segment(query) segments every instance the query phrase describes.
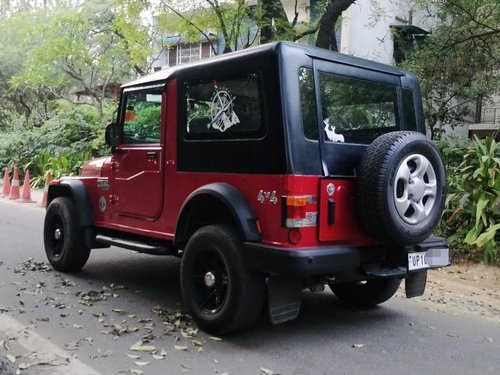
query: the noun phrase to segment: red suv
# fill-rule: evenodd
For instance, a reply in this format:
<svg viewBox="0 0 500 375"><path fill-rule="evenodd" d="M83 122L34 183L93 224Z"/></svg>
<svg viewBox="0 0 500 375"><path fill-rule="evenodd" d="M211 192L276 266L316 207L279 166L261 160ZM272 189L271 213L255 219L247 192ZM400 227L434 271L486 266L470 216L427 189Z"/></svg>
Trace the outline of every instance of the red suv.
<svg viewBox="0 0 500 375"><path fill-rule="evenodd" d="M311 47L279 42L157 72L122 86L117 121L106 128L106 141L111 147L111 156L91 161L81 168L80 176L54 181L49 188L43 240L48 258L54 268L67 273L84 267L91 249L114 245L147 254L181 256L181 286L184 303L201 328L221 334L237 331L255 322L266 301L273 324L294 319L299 313L302 289L329 286L338 298L354 305L368 306L381 303L393 296L404 278L408 298L424 293L427 269L449 265L449 249L445 239L430 236L443 211L446 187L445 172L438 149L426 137L418 80L413 74L388 66Z"/></svg>

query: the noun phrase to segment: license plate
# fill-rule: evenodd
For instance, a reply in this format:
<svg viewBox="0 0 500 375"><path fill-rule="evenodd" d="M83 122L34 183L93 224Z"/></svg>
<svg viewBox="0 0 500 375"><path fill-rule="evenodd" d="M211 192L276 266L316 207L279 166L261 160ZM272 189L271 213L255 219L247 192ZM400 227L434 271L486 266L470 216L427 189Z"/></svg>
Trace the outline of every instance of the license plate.
<svg viewBox="0 0 500 375"><path fill-rule="evenodd" d="M416 252L412 253L408 253L408 270L415 270L428 268L431 266L426 262L425 258L426 252Z"/></svg>

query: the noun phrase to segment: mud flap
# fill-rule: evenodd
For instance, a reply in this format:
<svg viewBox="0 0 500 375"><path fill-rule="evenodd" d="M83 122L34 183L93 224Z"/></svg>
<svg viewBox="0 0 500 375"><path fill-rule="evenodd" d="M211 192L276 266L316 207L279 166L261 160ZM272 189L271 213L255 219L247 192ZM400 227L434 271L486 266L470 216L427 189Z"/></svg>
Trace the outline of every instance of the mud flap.
<svg viewBox="0 0 500 375"><path fill-rule="evenodd" d="M406 298L410 298L423 295L425 290L427 278L427 270L415 272L408 274L405 280L405 284Z"/></svg>
<svg viewBox="0 0 500 375"><path fill-rule="evenodd" d="M273 324L280 324L297 318L301 305L302 279L298 278L278 276L270 276L267 281L268 293L268 306L270 319Z"/></svg>

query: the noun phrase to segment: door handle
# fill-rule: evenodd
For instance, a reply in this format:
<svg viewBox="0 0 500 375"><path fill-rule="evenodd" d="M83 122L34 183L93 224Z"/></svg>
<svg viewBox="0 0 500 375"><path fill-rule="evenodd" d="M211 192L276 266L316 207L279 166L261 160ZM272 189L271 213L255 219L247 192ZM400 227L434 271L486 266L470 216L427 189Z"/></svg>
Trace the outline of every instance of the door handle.
<svg viewBox="0 0 500 375"><path fill-rule="evenodd" d="M151 152L147 152L148 161L149 160L154 160L158 158L158 152L152 151Z"/></svg>
<svg viewBox="0 0 500 375"><path fill-rule="evenodd" d="M328 216L328 225L333 225L335 221L335 207L336 207L335 203L336 202L331 199L329 199L328 202L328 212L327 210Z"/></svg>

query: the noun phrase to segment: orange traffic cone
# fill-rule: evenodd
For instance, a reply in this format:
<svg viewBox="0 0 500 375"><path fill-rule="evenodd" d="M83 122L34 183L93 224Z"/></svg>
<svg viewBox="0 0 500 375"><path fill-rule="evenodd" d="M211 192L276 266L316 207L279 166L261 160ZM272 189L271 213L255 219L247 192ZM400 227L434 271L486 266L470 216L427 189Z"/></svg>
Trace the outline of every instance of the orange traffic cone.
<svg viewBox="0 0 500 375"><path fill-rule="evenodd" d="M23 184L20 202L23 203L34 203L34 202L31 198L30 176L29 170L26 170Z"/></svg>
<svg viewBox="0 0 500 375"><path fill-rule="evenodd" d="M10 200L18 200L20 197L19 177L17 166L15 169L14 167L14 172L11 185L9 197Z"/></svg>
<svg viewBox="0 0 500 375"><path fill-rule="evenodd" d="M10 193L11 184L10 183L9 170L6 166L4 176L3 188L1 196L4 197L8 197Z"/></svg>
<svg viewBox="0 0 500 375"><path fill-rule="evenodd" d="M48 172L47 175L43 193L42 200L40 204L42 207L46 207L47 206L48 196L48 188L52 180L52 176L50 172Z"/></svg>

